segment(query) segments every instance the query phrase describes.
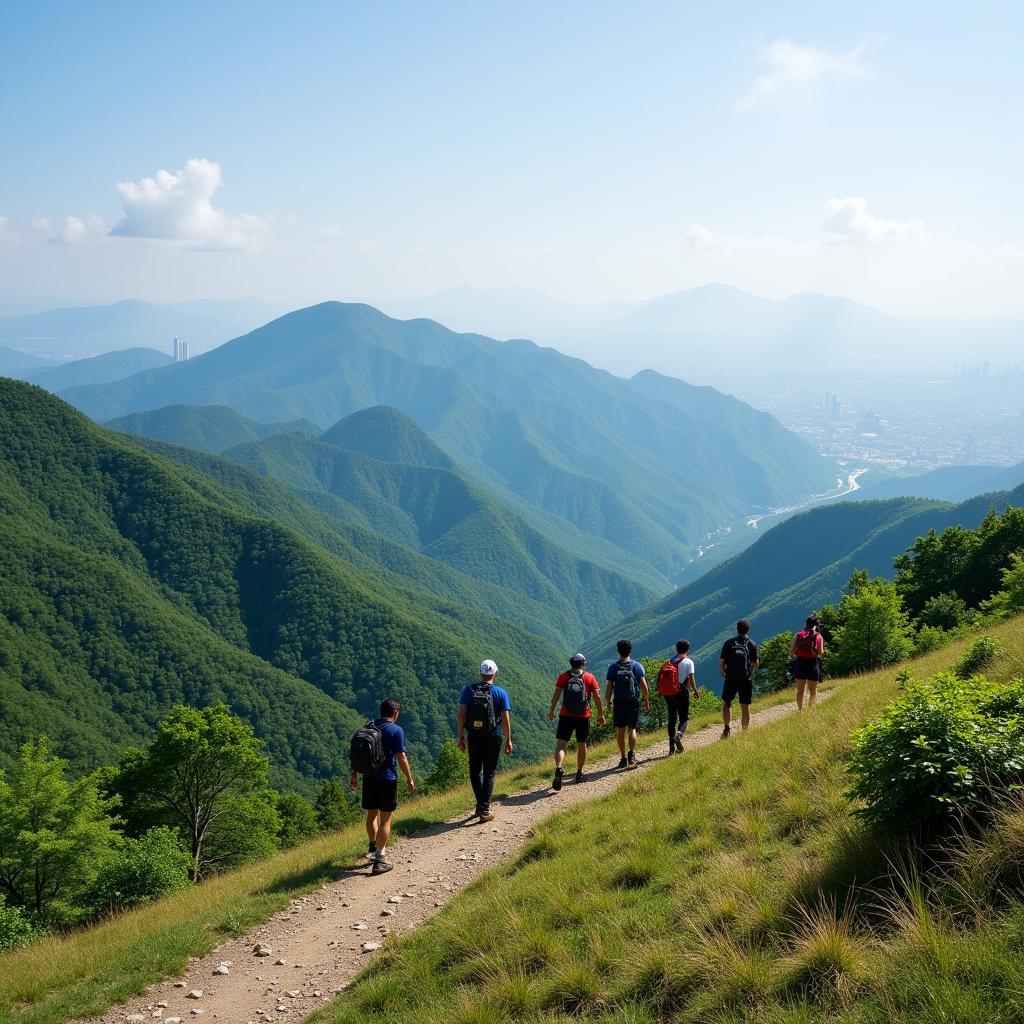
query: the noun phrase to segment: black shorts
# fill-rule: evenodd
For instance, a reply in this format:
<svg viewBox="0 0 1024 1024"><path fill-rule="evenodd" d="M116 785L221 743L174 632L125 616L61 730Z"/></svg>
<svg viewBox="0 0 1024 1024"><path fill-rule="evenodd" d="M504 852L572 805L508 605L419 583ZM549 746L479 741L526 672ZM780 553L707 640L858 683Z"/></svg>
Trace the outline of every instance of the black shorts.
<svg viewBox="0 0 1024 1024"><path fill-rule="evenodd" d="M614 700L613 705L613 727L634 729L638 727L640 710L639 701L624 701Z"/></svg>
<svg viewBox="0 0 1024 1024"><path fill-rule="evenodd" d="M752 679L738 680L726 678L724 682L722 696L723 703L729 704L738 697L740 705L749 705L752 701Z"/></svg>
<svg viewBox="0 0 1024 1024"><path fill-rule="evenodd" d="M589 738L591 718L585 717L559 716L557 724L556 739L568 742L574 735L578 743L586 744Z"/></svg>
<svg viewBox="0 0 1024 1024"><path fill-rule="evenodd" d="M818 659L795 657L793 668L793 678L796 679L820 682L821 676L821 667Z"/></svg>
<svg viewBox="0 0 1024 1024"><path fill-rule="evenodd" d="M362 809L369 811L376 810L386 812L393 812L397 807L397 780L387 780L379 779L364 774L362 792Z"/></svg>

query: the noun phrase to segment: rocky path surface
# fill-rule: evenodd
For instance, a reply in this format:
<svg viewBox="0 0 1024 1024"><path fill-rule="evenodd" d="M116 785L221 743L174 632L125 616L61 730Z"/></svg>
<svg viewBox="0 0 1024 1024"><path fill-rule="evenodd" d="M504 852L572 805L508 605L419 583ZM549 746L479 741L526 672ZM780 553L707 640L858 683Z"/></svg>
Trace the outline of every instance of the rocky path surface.
<svg viewBox="0 0 1024 1024"><path fill-rule="evenodd" d="M570 752L565 786L557 793L546 787L511 795L494 806L495 821L484 824L463 817L439 824L389 845L389 857L396 865L392 872L372 877L366 865L353 866L334 881L301 899L242 937L229 940L208 955L191 961L184 977L158 983L128 1003L111 1009L100 1020L105 1024L139 1024L161 1020L165 1024L191 1024L205 1021L220 1024L261 1024L269 1020L299 1021L321 1004L337 997L364 967L389 934L411 930L432 916L478 875L516 852L540 821L553 814L612 791L634 773L616 770L618 754L588 765L588 781L580 786L573 783L574 757ZM752 726L761 726L794 713L796 704L783 704L752 714ZM687 751L718 741L721 727L708 727L687 737ZM666 741L643 750L638 771L665 756Z"/></svg>

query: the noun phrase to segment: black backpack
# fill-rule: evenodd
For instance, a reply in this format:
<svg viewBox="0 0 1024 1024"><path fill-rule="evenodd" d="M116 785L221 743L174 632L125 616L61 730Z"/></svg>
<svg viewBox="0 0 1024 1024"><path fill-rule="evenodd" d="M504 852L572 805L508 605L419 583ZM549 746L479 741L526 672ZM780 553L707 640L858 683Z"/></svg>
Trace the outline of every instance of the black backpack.
<svg viewBox="0 0 1024 1024"><path fill-rule="evenodd" d="M589 706L589 700L586 683L582 674L578 675L571 673L563 686L562 708L570 715L585 716Z"/></svg>
<svg viewBox="0 0 1024 1024"><path fill-rule="evenodd" d="M729 643L726 649L726 677L733 679L747 679L751 676L749 642L746 637L736 636Z"/></svg>
<svg viewBox="0 0 1024 1024"><path fill-rule="evenodd" d="M634 701L639 699L639 691L636 677L633 670L634 660L630 659L625 662L618 661L613 678L614 685L613 692L614 701Z"/></svg>
<svg viewBox="0 0 1024 1024"><path fill-rule="evenodd" d="M387 759L382 730L371 720L353 735L350 746L350 760L352 771L362 774L371 774L382 768Z"/></svg>
<svg viewBox="0 0 1024 1024"><path fill-rule="evenodd" d="M466 716L466 727L471 734L480 735L488 735L495 730L497 723L494 707L492 685L488 682L480 682L472 685L472 693Z"/></svg>

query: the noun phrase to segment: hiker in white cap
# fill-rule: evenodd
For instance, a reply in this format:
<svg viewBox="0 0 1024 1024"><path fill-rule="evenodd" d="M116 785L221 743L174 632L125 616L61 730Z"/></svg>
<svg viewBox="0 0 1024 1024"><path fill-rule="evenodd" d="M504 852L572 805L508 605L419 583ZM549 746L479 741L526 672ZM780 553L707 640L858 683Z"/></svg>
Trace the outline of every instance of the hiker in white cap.
<svg viewBox="0 0 1024 1024"><path fill-rule="evenodd" d="M492 659L485 659L480 666L480 681L466 686L462 691L457 721L458 745L461 750L468 750L470 780L476 800L475 816L482 822L492 821L494 817L490 810L490 802L503 738L506 755L514 751L511 739L510 702L506 691L493 683L499 667Z"/></svg>

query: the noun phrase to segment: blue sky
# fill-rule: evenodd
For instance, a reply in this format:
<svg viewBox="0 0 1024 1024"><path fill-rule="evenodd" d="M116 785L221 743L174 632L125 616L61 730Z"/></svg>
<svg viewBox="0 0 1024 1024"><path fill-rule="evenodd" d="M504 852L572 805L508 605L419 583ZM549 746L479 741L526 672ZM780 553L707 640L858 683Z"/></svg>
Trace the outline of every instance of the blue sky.
<svg viewBox="0 0 1024 1024"><path fill-rule="evenodd" d="M1023 4L620 3L150 4L36 2L0 6L0 305L29 308L55 302L255 295L296 303L328 298L416 296L468 282L481 287L523 285L572 299L641 298L719 280L775 297L810 289L842 294L903 314L1024 316L1024 197L1020 191Z"/></svg>

